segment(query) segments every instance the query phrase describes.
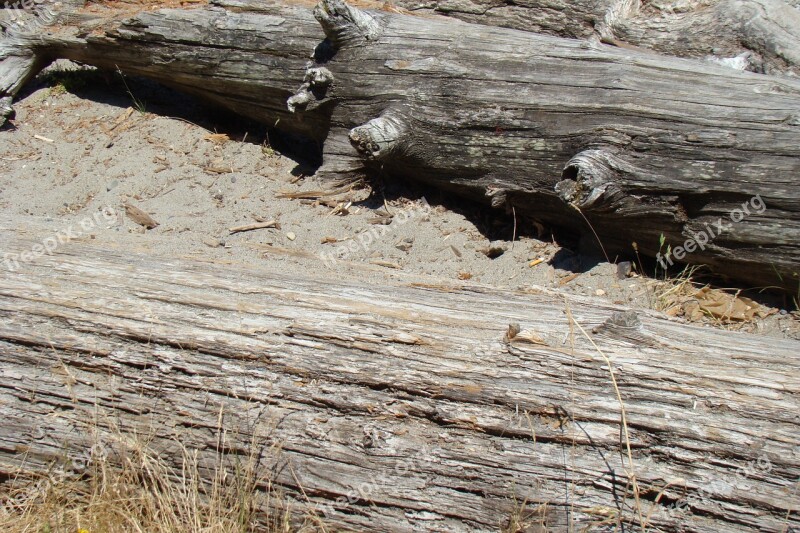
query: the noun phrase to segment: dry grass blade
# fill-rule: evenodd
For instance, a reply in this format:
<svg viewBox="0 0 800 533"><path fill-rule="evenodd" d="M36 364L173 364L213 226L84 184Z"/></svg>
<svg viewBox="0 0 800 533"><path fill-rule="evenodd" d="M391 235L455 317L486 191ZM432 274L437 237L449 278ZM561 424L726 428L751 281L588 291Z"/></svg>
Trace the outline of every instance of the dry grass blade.
<svg viewBox="0 0 800 533"><path fill-rule="evenodd" d="M349 188L339 188L326 191L318 190L301 191L291 192L286 191L278 193L276 196L277 198L296 199L304 199L315 200L340 194L347 192L349 192Z"/></svg>
<svg viewBox="0 0 800 533"><path fill-rule="evenodd" d="M627 474L633 489L635 503L638 516L638 520L643 532L646 530L646 524L642 511L640 499L640 492L634 469L626 411L621 395L616 378L613 365L609 357L605 354L588 334L582 326L577 322L572 314L568 301L565 298L565 310L571 325L572 324L577 327L582 334L589 342L595 350L603 359L607 367L616 397L620 407L620 411L622 430L624 437L624 444L628 462L628 470Z"/></svg>

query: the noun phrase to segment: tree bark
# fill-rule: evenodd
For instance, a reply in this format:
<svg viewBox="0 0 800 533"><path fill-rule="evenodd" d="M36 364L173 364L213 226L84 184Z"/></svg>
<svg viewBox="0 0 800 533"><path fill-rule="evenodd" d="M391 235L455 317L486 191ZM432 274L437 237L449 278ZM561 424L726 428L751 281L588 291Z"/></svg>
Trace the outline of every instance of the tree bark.
<svg viewBox="0 0 800 533"><path fill-rule="evenodd" d="M24 232L2 223L3 250L29 256L0 268L0 416L0 478L45 471L82 475L99 446L115 457L145 434L164 460L180 468L181 446L198 451L200 463L213 464L224 432L228 457L245 454L252 444L280 447L280 455L265 454L261 467L284 489L298 516L316 512L329 528L377 531L498 531L515 513L554 532L574 529L720 532L781 531L798 527L800 367L797 343L684 325L661 315L541 290L513 292L472 284L420 283L401 275L381 285L365 286L355 270L353 279L310 278L262 269L239 270L206 263L149 257L68 240L49 255L34 252L48 232L30 225Z"/></svg>
<svg viewBox="0 0 800 533"><path fill-rule="evenodd" d="M144 13L127 22L85 22L83 30L44 36L20 36L0 46L2 90L8 97L29 73L44 60L61 57L147 76L282 129L305 135L323 146L322 175L379 172L390 177L416 179L598 238L608 258L637 250L652 257L671 249L676 253L663 262L707 264L718 273L754 285L797 291L800 229L800 82L739 72L710 64L663 57L643 52L515 31L384 12L363 12L335 0L327 0L314 10L324 35L304 7L265 6L235 1L217 7Z"/></svg>
<svg viewBox="0 0 800 533"><path fill-rule="evenodd" d="M491 0L433 0L425 3L415 0L396 0L397 5L416 13L440 13L469 22L544 33L565 37L597 40L618 46L637 46L677 57L727 59L726 63L734 68L777 75L800 76L800 8L780 0L697 0L666 2L643 2L636 0L527 0L519 2Z"/></svg>

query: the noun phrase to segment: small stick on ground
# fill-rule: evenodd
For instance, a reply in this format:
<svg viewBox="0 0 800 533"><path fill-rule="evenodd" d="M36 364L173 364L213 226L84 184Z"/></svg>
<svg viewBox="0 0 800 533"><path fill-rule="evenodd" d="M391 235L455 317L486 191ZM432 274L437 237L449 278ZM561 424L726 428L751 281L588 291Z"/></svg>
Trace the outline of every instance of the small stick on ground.
<svg viewBox="0 0 800 533"><path fill-rule="evenodd" d="M158 226L160 224L155 220L149 214L135 206L128 203L124 203L123 206L129 218L136 223L148 229L152 229Z"/></svg>
<svg viewBox="0 0 800 533"><path fill-rule="evenodd" d="M280 229L279 223L275 220L269 220L271 221L255 223L229 228L230 235L232 234L260 229L269 228L275 228Z"/></svg>

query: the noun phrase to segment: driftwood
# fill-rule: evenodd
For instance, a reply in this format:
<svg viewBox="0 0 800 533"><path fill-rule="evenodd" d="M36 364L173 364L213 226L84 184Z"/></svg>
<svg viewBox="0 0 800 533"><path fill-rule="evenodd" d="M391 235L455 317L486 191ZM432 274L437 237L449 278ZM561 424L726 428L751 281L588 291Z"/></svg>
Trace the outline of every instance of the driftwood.
<svg viewBox="0 0 800 533"><path fill-rule="evenodd" d="M783 0L718 0L714 1L680 0L672 2L643 2L636 0L527 0L523 2L499 2L495 0L436 0L428 3L411 0L397 0L397 5L416 13L440 13L473 23L486 24L573 38L592 39L623 47L635 46L678 57L712 58L740 69L773 74L800 75L800 4L791 5Z"/></svg>
<svg viewBox="0 0 800 533"><path fill-rule="evenodd" d="M800 374L800 343L684 325L661 315L541 290L513 292L472 284L416 282L399 274L383 285L365 287L361 279L289 276L262 268L243 271L223 265L147 257L70 241L53 247L42 230L22 232L3 223L2 250L23 255L0 268L0 479L44 471L82 475L98 448L114 457L143 435L179 469L182 445L212 465L224 431L228 455L247 454L252 444L281 447L280 455L264 454L260 469L285 491L299 516L316 513L331 531L340 528L375 531L497 531L516 515L555 531L579 530L606 531L780 531L800 527L798 511Z"/></svg>
<svg viewBox="0 0 800 533"><path fill-rule="evenodd" d="M686 262L708 264L718 273L755 285L797 290L800 259L800 82L739 72L705 62L694 62L581 41L560 39L523 32L385 12L364 12L334 0L326 0L311 14L306 7L270 6L255 2L225 0L216 7L143 13L121 24L93 14L51 35L17 36L0 43L0 94L11 95L33 71L57 56L147 76L269 124L314 140L323 148L322 176L377 172L387 176L420 180L596 238L608 256L633 252L662 258L662 264Z"/></svg>

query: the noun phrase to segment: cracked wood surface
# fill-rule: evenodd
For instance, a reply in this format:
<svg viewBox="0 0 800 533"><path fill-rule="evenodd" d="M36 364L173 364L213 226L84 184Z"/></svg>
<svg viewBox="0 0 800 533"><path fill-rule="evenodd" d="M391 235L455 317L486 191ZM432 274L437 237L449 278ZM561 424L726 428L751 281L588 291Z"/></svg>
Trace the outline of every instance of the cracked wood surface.
<svg viewBox="0 0 800 533"><path fill-rule="evenodd" d="M391 178L419 180L583 235L592 243L596 232L608 257L631 255L634 241L640 253L651 256L693 241L693 251L674 261L708 265L717 273L753 286L797 291L800 259L800 188L800 82L736 71L716 65L664 57L645 52L447 20L358 10L335 0L320 3L313 16L309 7L265 4L242 0L221 0L212 6L145 12L123 21L114 9L80 17L46 35L18 35L0 44L0 106L10 113L9 100L29 76L53 58L65 58L151 78L283 130L312 140L322 151L321 175L380 173ZM733 225L728 218L758 194L767 211L749 214ZM725 232L713 230L722 220Z"/></svg>
<svg viewBox="0 0 800 533"><path fill-rule="evenodd" d="M226 434L228 455L246 454L252 442L281 447L279 454L264 454L261 469L286 491L298 514L316 512L330 527L375 531L497 531L519 506L553 530L565 530L568 523L598 531L613 530L618 520L629 526L644 517L651 531L779 531L800 526L796 483L800 478L799 343L684 325L656 314L535 289L523 293L470 284L420 282L399 273L382 285L367 286L357 279L304 278L274 271L279 267L248 268L145 256L74 241L14 269L0 268L0 473L40 471L50 465L80 475L86 467L85 451L99 442L124 455L124 439L147 434L164 459L179 466L180 445L198 450L200 460L213 464L221 428ZM21 230L3 224L2 251L23 253L48 234L39 229ZM625 407L633 464L627 462L620 411L603 353L610 359ZM637 512L629 473L634 472L641 494Z"/></svg>
<svg viewBox="0 0 800 533"><path fill-rule="evenodd" d="M779 75L800 76L800 7L780 0L684 0L653 2L643 2L636 0L531 0L502 2L495 0L396 0L396 4L415 13L438 13L473 23L505 27L580 39L597 39L622 47L631 46L649 49L667 55L696 58L732 58L739 56L740 69Z"/></svg>

